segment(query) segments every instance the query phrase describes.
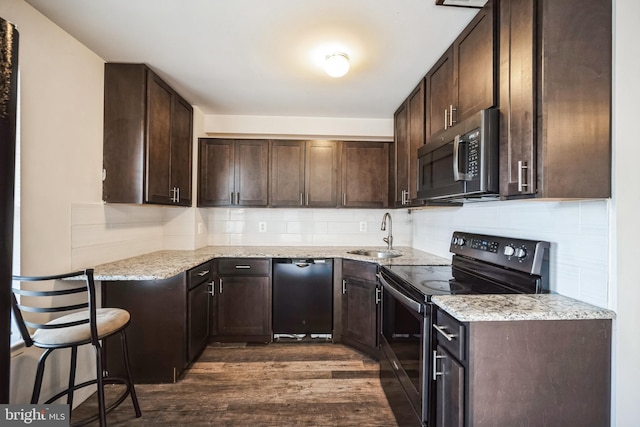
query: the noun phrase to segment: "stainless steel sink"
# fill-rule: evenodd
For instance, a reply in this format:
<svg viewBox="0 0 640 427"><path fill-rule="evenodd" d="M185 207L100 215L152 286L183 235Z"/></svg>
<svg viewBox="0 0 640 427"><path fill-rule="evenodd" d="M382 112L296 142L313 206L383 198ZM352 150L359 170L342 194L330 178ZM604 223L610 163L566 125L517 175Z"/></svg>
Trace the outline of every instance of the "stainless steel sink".
<svg viewBox="0 0 640 427"><path fill-rule="evenodd" d="M399 252L369 249L357 249L359 250L348 251L349 254L359 255L383 259L388 258L393 258L398 257L403 255Z"/></svg>

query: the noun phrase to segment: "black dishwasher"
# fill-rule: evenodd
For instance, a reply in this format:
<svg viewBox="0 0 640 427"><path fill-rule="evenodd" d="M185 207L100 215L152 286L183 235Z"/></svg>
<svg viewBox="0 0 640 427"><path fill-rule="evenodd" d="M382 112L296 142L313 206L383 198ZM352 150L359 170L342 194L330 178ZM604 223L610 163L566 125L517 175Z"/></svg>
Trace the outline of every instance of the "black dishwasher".
<svg viewBox="0 0 640 427"><path fill-rule="evenodd" d="M333 259L302 259L282 258L273 260L273 326L274 340L283 337L301 339L308 334L312 338L330 338L332 331L333 306L332 302L333 264Z"/></svg>

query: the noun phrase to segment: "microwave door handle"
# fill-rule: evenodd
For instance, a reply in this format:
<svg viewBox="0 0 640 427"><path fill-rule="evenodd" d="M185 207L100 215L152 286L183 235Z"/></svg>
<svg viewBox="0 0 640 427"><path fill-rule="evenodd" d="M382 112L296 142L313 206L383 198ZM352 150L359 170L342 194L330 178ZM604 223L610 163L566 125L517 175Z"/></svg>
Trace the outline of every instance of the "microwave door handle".
<svg viewBox="0 0 640 427"><path fill-rule="evenodd" d="M453 142L453 173L454 181L459 181L464 180L464 174L461 174L459 170L459 155L461 138L460 135L456 135Z"/></svg>

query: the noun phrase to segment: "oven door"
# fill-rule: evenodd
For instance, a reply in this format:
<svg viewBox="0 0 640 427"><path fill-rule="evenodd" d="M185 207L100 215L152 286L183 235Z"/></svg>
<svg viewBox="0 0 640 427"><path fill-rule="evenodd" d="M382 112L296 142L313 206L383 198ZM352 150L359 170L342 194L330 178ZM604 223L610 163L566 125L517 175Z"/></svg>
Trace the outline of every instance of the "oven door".
<svg viewBox="0 0 640 427"><path fill-rule="evenodd" d="M399 425L426 425L429 418L429 396L430 378L429 374L431 306L406 292L404 288L390 278L378 275L383 288L382 296L381 333L380 340L382 352L380 377L383 388Z"/></svg>

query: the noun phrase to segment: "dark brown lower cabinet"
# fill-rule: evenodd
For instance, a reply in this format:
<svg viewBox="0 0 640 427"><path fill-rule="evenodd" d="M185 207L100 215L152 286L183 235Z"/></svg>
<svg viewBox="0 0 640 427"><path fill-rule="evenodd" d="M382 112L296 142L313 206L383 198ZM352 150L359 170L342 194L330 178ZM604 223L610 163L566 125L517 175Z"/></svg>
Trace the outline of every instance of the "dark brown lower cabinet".
<svg viewBox="0 0 640 427"><path fill-rule="evenodd" d="M434 335L437 347L435 354L436 398L436 426L508 426L525 425L548 426L609 426L611 413L611 319L570 320L543 320L459 322L438 309L435 323L444 334L434 327Z"/></svg>
<svg viewBox="0 0 640 427"><path fill-rule="evenodd" d="M211 278L211 262L207 262L168 279L159 280L102 281L102 306L107 307L117 307L125 309L130 313L131 318L127 333L127 340L134 383L175 383L184 370L200 353L208 341L209 335L209 289ZM119 339L115 337L105 342L106 368L112 375L124 376L124 367L121 356Z"/></svg>
<svg viewBox="0 0 640 427"><path fill-rule="evenodd" d="M210 261L188 271L189 281L189 287L187 305L187 360L192 363L206 345L209 339L210 311L209 297L212 285L212 262Z"/></svg>
<svg viewBox="0 0 640 427"><path fill-rule="evenodd" d="M342 342L370 355L378 358L378 321L379 289L376 277L377 265L365 262L349 260L343 260L342 299L342 325L341 338Z"/></svg>
<svg viewBox="0 0 640 427"><path fill-rule="evenodd" d="M217 268L217 274L213 283L212 296L212 339L224 342L270 342L272 337L271 326L271 259L255 259L229 258L213 261Z"/></svg>
<svg viewBox="0 0 640 427"><path fill-rule="evenodd" d="M187 276L185 272L171 278L162 280L128 281L102 281L102 296L103 306L123 308L130 312L131 318L127 333L128 348L134 383L174 383L188 364L187 357ZM124 376L124 368L119 348L120 344L118 337L114 337L105 342L106 368L111 375Z"/></svg>
<svg viewBox="0 0 640 427"><path fill-rule="evenodd" d="M436 413L436 426L441 427L460 427L464 426L464 368L461 363L438 345L435 355L437 361L438 372L437 370L438 379L436 387L436 400L437 404Z"/></svg>

